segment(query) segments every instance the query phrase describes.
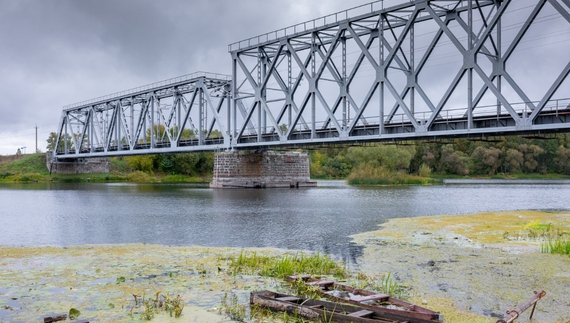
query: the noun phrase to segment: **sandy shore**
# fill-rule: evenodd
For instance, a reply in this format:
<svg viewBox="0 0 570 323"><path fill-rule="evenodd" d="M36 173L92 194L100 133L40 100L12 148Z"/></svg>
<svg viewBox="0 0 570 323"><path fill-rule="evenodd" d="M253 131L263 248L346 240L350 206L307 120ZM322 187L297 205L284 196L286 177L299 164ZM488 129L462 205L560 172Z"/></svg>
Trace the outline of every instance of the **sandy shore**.
<svg viewBox="0 0 570 323"><path fill-rule="evenodd" d="M355 242L364 246L363 255L355 269L380 281L388 272L399 284L404 286L412 301L444 313L445 322L494 322L514 305L522 303L536 291L543 289L548 294L538 305L533 322L570 322L570 257L540 253L540 239L529 239L524 228L534 221L556 224L556 228L570 230L570 213L504 212L456 216L438 216L389 220L380 230L353 236ZM151 322L231 322L216 311L225 292L236 294L241 304L248 304L249 292L253 290L278 289L282 282L271 278L242 275L231 275L228 271L230 258L238 256L242 249L226 248L178 247L134 244L130 245L112 245L80 246L65 248L50 247L28 248L0 247L0 322L36 322L45 314L66 312L72 307L81 310L81 318L93 318L100 322L140 322L141 307L135 307L133 294L151 298L158 292L171 295L181 295L186 304L181 320L160 314ZM275 249L247 249L265 255L278 256L291 251ZM528 312L518 322L528 322Z"/></svg>

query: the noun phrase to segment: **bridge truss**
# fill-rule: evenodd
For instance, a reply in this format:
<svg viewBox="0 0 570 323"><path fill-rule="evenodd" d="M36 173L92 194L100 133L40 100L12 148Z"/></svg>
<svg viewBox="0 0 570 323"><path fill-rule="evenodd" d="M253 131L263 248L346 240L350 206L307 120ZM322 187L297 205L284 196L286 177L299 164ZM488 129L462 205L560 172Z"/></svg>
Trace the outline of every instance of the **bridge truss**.
<svg viewBox="0 0 570 323"><path fill-rule="evenodd" d="M535 131L568 128L568 119L560 113L568 113L568 100L552 100L570 72L570 62L566 60L554 79L540 85L540 94L535 90L536 82L549 72L517 79L511 71L524 70L525 54L519 46L536 35L533 25L558 16L568 31L570 0L511 1L507 0L437 1L415 0L385 9L382 1L373 3L266 34L230 45L233 60L234 110L243 105L249 108L245 119L234 118L232 147L263 146L272 143L296 143L381 140ZM258 127L254 137L246 124L252 120ZM526 92L520 81L526 82Z"/></svg>
<svg viewBox="0 0 570 323"><path fill-rule="evenodd" d="M570 0L412 0L384 9L384 1L378 1L228 45L232 60L232 78L203 77L176 83L65 108L60 126L60 138L72 134L73 148L59 146L57 154L66 157L228 149L253 149L274 146L287 146L364 141L381 141L463 136L477 136L570 131L570 98L568 44L555 38L570 30ZM182 132L190 126L196 138L183 139ZM173 101L167 106L162 105L166 97ZM165 131L153 130L158 126L165 126ZM206 111L211 118L205 127ZM191 117L190 111L202 111Z"/></svg>
<svg viewBox="0 0 570 323"><path fill-rule="evenodd" d="M118 93L65 107L62 113L56 145L58 157L88 157L155 153L164 152L219 150L225 148L224 142L229 142L227 132L230 116L220 116L223 111L229 112L230 76L200 72L180 77Z"/></svg>

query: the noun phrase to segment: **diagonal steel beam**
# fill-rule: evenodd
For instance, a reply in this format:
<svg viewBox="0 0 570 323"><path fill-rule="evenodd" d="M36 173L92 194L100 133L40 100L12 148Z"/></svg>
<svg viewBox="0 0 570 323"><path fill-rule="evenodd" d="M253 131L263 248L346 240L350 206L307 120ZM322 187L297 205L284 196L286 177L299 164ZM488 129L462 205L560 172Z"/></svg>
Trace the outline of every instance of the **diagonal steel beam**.
<svg viewBox="0 0 570 323"><path fill-rule="evenodd" d="M552 97L562 84L570 73L570 62L569 62L546 93L537 107L532 113L529 118L534 121L538 115L543 109L547 103Z"/></svg>
<svg viewBox="0 0 570 323"><path fill-rule="evenodd" d="M557 0L548 0L551 5L570 23L570 12L559 4ZM570 6L569 1L566 0L565 2L567 6Z"/></svg>
<svg viewBox="0 0 570 323"><path fill-rule="evenodd" d="M349 136L354 129L354 128L358 122L369 103L371 99L379 85L379 82L374 82L373 86L371 87L364 100L360 108L357 113L357 114L353 119L349 125L347 130L346 131Z"/></svg>

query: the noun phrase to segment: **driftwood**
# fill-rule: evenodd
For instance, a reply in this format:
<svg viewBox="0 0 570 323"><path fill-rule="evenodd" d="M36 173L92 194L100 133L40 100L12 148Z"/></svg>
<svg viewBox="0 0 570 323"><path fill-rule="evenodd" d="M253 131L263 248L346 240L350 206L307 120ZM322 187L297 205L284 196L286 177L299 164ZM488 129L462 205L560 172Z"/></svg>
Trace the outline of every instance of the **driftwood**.
<svg viewBox="0 0 570 323"><path fill-rule="evenodd" d="M46 323L58 322L59 321L67 320L67 313L59 313L61 314L56 314L45 316L43 318L43 322Z"/></svg>
<svg viewBox="0 0 570 323"><path fill-rule="evenodd" d="M372 310L386 313L392 315L396 318L406 318L412 322L443 322L443 315L437 312L428 309L390 296L386 294L380 294L365 290L358 289L329 280L320 280L312 278L309 276L291 276L286 279L291 282L296 281L300 281L309 286L315 286L314 291L321 296L335 302L346 303ZM350 297L346 298L333 295L329 292L339 290L349 293ZM386 305L392 305L389 309ZM372 300L377 302L371 304Z"/></svg>
<svg viewBox="0 0 570 323"><path fill-rule="evenodd" d="M294 315L310 319L319 319L324 322L351 323L405 323L433 323L433 321L411 318L353 305L349 304L337 303L327 301L315 300L267 291L259 291L250 293L250 303L264 307L274 311L284 311Z"/></svg>
<svg viewBox="0 0 570 323"><path fill-rule="evenodd" d="M68 314L66 313L59 313L61 314L56 314L48 315L43 317L43 322L45 323L49 323L63 321L67 320ZM87 319L83 319L81 320L74 320L73 323L88 323L91 321Z"/></svg>

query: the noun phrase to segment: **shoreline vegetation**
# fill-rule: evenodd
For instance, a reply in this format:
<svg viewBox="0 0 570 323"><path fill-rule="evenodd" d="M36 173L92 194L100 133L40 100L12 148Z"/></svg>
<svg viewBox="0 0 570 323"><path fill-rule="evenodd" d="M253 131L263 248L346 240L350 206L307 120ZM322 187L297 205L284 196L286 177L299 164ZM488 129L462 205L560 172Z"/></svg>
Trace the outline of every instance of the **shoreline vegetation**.
<svg viewBox="0 0 570 323"><path fill-rule="evenodd" d="M570 180L570 136L566 134L556 134L547 138L529 139L519 136L489 138L482 140L457 139L433 142L402 142L397 144L375 143L366 143L359 146L334 146L309 150L311 179L345 179L349 185L362 186L403 185L428 185L441 184L447 179L554 180ZM117 157L109 158L111 169L109 174L50 174L45 165L45 154L37 154L0 156L0 182L130 182L153 183L209 183L212 178L214 156L213 152Z"/></svg>

